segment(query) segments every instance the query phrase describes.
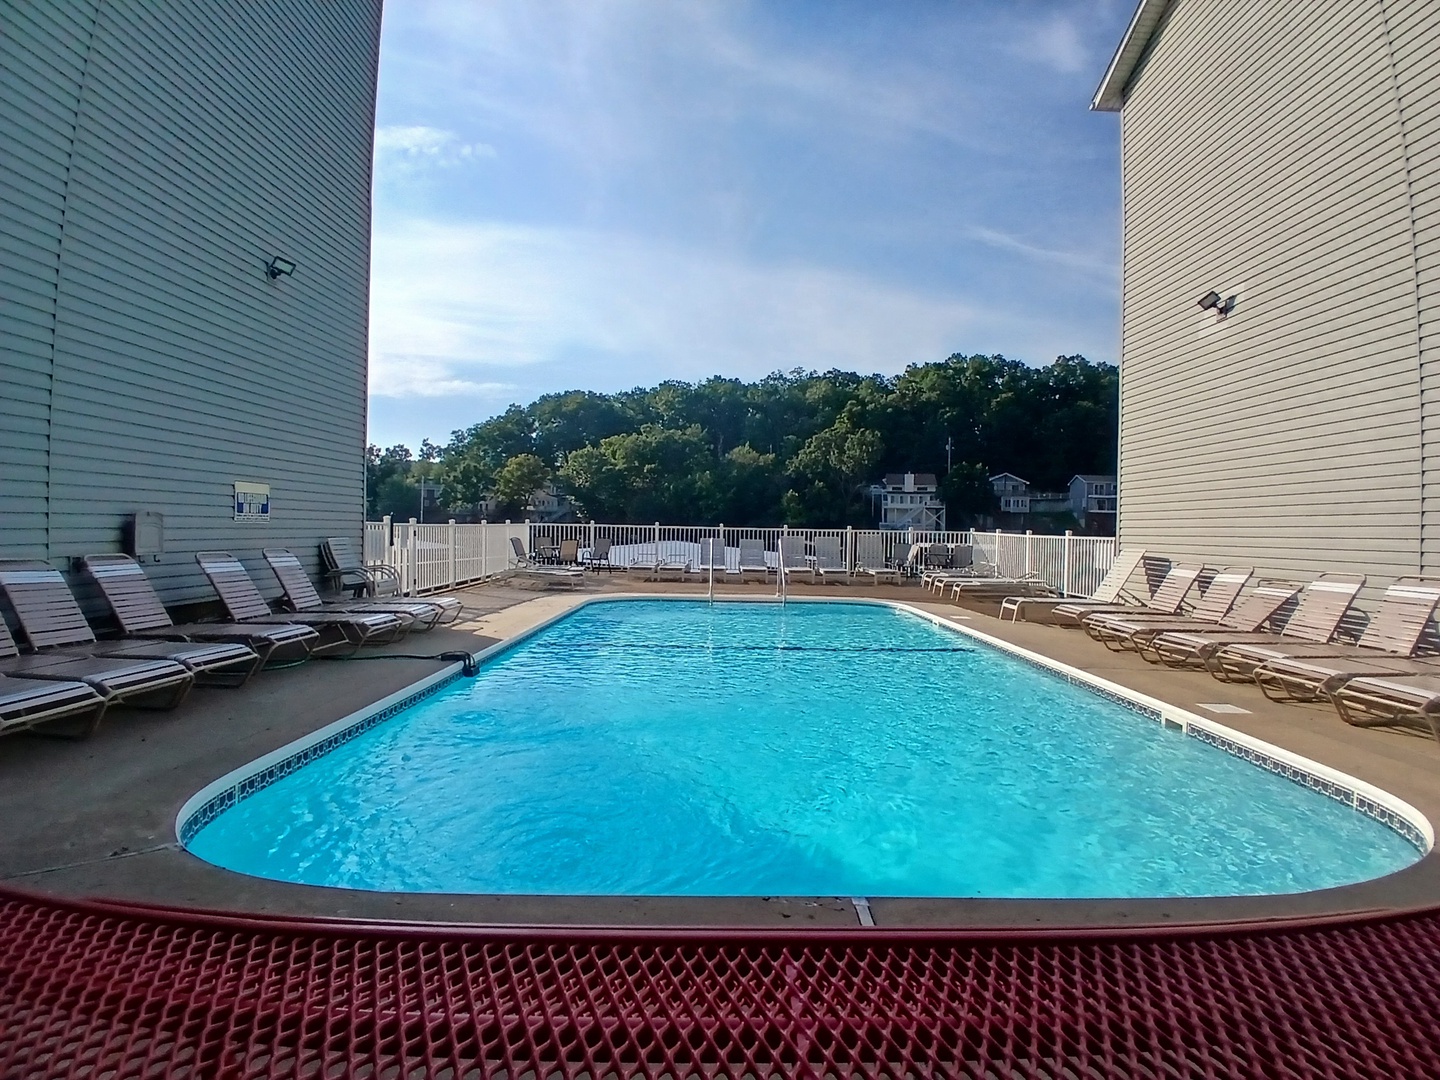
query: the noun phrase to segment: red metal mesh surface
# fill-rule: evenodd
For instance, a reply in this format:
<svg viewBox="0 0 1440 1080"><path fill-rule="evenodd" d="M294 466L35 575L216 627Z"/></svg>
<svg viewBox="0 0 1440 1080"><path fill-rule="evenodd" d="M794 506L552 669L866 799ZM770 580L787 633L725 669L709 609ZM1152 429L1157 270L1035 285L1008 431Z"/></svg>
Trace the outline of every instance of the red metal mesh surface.
<svg viewBox="0 0 1440 1080"><path fill-rule="evenodd" d="M187 916L132 909L66 906L0 894L0 1075L7 1078L344 1077L824 1077L1419 1077L1440 1077L1440 916L1434 914L1257 932L1104 936L916 936L898 932L743 934L377 929Z"/></svg>

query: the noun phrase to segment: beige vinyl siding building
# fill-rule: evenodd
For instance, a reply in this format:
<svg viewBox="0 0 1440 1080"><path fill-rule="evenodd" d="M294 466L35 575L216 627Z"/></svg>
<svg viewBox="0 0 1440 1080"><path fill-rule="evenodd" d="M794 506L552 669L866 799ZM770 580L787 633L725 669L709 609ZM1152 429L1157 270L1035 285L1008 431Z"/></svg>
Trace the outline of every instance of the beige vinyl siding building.
<svg viewBox="0 0 1440 1080"><path fill-rule="evenodd" d="M1377 585L1402 574L1440 574L1440 4L1429 0L1271 0L1143 0L1094 102L1097 109L1121 111L1124 243L1118 529L1122 544L1215 563L1255 563L1263 572L1300 577L1326 570L1366 572ZM1223 317L1196 302L1213 289L1234 305Z"/></svg>
<svg viewBox="0 0 1440 1080"><path fill-rule="evenodd" d="M0 0L0 405L0 558L42 559L68 570L73 556L120 549L126 521L140 508L164 514L165 553L147 569L171 603L209 597L192 555L205 547L232 550L258 571L263 546L290 546L315 568L318 541L329 533L360 534L363 502L371 161L380 22L379 0ZM270 485L270 520L235 521L233 484L238 480ZM295 261L294 275L271 280L265 266L276 255Z"/></svg>

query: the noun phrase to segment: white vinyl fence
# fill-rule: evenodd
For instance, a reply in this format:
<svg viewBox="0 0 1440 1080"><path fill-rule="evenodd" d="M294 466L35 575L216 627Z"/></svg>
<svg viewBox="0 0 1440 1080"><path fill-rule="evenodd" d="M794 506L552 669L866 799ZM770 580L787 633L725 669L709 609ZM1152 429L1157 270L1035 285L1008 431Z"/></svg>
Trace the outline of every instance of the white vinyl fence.
<svg viewBox="0 0 1440 1080"><path fill-rule="evenodd" d="M388 518L365 525L364 555L368 564L389 564L397 570L404 593L416 594L478 582L513 569L517 562L514 540L528 556L549 552L552 558L573 545L576 559L585 560L600 539L610 540L609 564L618 567L665 562L687 563L693 568L708 567L713 552L716 570L740 570L740 541L760 541L766 566L777 567L780 538L795 537L811 551L817 538L835 538L846 568L902 564L915 544L937 545L936 554L969 544L977 566L992 565L999 573L1016 577L1037 576L1066 595L1085 596L1094 591L1115 558L1114 538L965 531L871 530L648 525L503 523L477 524L393 522Z"/></svg>

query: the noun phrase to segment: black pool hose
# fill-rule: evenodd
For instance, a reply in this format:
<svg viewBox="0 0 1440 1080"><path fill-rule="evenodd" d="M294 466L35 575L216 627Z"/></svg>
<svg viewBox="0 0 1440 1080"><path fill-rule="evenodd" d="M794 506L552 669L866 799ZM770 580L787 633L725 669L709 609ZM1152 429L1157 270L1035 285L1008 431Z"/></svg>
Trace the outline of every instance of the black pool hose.
<svg viewBox="0 0 1440 1080"><path fill-rule="evenodd" d="M472 654L465 651L450 651L437 654L397 654L393 653L364 655L356 655L340 658L348 661L363 660L402 659L458 662L462 664L462 675L473 678L479 674L479 660Z"/></svg>

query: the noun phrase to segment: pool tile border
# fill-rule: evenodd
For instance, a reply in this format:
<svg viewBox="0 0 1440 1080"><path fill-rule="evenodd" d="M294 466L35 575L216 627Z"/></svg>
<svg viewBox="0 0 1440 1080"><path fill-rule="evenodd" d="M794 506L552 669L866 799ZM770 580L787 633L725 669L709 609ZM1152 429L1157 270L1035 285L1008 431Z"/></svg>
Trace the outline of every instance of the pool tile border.
<svg viewBox="0 0 1440 1080"><path fill-rule="evenodd" d="M1254 740L1232 737L1233 730L1178 708L1160 709L1102 680L907 603L875 598L848 598L842 601L807 597L792 600L801 603L847 603L890 607L911 613L944 628L972 637L1040 670L1166 727L1177 727L1186 735L1341 803L1393 830L1424 855L1433 847L1433 837L1410 816L1323 772L1305 767L1299 755L1278 756L1261 749ZM460 665L440 673L415 691L394 696L373 713L362 710L327 727L302 746L273 760L253 772L237 770L197 793L177 814L177 835L183 848L223 812L422 700L452 685L461 675ZM477 654L482 664L576 611L591 604L635 600L695 601L689 597L637 596L591 597ZM1419 811L1402 803L1423 821ZM746 602L738 597L719 602Z"/></svg>
<svg viewBox="0 0 1440 1080"><path fill-rule="evenodd" d="M323 737L208 795L200 805L188 813L182 808L178 837L182 846L188 846L195 836L225 811L370 730L422 700L450 686L462 676L458 668L421 689L351 722L341 721L344 726Z"/></svg>

